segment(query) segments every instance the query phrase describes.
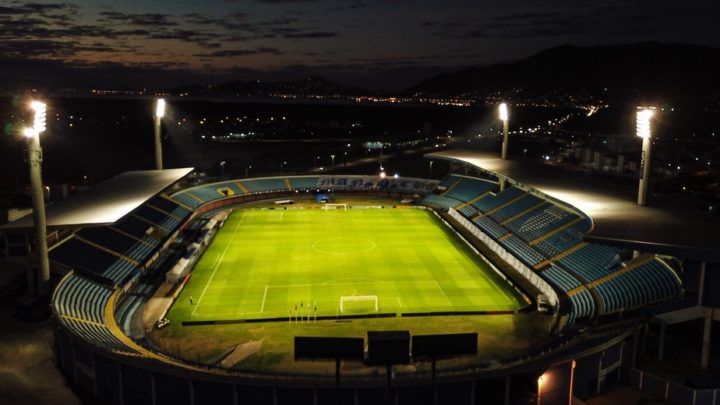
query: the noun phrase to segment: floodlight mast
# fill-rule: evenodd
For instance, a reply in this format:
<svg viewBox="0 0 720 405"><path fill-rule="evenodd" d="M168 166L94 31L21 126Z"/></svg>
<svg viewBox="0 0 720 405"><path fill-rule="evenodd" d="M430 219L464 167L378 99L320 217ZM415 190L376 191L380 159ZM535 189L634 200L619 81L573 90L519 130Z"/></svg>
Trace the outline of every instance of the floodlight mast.
<svg viewBox="0 0 720 405"><path fill-rule="evenodd" d="M36 263L37 269L36 285L32 283L28 283L30 295L36 295L42 297L49 295L50 291L50 273L48 255L45 206L43 190L42 173L42 150L40 144L40 134L46 130L46 104L39 101L31 101L30 106L34 113L33 127L24 129L23 134L28 140L28 148L27 159L29 166L33 212L33 219L35 238L35 249L37 253Z"/></svg>
<svg viewBox="0 0 720 405"><path fill-rule="evenodd" d="M508 124L509 118L508 107L507 103L502 102L498 107L499 118L503 123L503 139L501 156L502 160L507 160L508 145L509 141L508 130Z"/></svg>
<svg viewBox="0 0 720 405"><path fill-rule="evenodd" d="M636 114L636 135L643 139L642 144L642 151L640 165L640 174L637 204L643 206L647 204L647 192L649 181L651 161L651 149L652 141L651 120L655 112L655 107L638 107Z"/></svg>
<svg viewBox="0 0 720 405"><path fill-rule="evenodd" d="M163 98L158 98L156 102L154 118L155 152L155 163L156 169L160 170L163 169L162 144L161 139L161 123L163 116L164 118L166 103Z"/></svg>

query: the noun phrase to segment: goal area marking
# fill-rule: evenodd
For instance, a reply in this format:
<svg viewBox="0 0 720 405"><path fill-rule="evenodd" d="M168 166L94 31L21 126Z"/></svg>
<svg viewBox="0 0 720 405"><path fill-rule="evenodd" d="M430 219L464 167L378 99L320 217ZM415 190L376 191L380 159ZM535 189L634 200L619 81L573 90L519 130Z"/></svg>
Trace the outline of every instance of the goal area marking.
<svg viewBox="0 0 720 405"><path fill-rule="evenodd" d="M347 210L347 204L345 203L326 203L323 208L325 210L336 209L340 209Z"/></svg>
<svg viewBox="0 0 720 405"><path fill-rule="evenodd" d="M374 308L375 312L378 312L378 299L377 295L367 295L363 296L340 296L340 312L344 314L344 304L347 302L352 302L373 301L374 303Z"/></svg>

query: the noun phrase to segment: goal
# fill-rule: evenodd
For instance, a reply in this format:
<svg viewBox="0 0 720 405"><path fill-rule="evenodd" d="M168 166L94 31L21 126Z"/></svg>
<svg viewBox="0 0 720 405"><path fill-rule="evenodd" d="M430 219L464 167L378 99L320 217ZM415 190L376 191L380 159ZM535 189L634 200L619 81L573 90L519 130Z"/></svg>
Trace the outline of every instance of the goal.
<svg viewBox="0 0 720 405"><path fill-rule="evenodd" d="M340 296L340 312L344 313L349 310L356 312L360 311L364 312L368 312L372 310L378 313L378 299L377 295L367 295L363 296Z"/></svg>
<svg viewBox="0 0 720 405"><path fill-rule="evenodd" d="M325 211L326 210L335 209L340 209L347 210L347 204L345 203L326 203L324 206Z"/></svg>

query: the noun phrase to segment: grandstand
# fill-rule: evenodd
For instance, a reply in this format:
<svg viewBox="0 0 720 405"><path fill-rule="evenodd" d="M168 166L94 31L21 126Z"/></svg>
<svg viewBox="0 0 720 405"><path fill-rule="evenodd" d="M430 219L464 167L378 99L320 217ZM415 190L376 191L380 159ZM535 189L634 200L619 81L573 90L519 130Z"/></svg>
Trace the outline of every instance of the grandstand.
<svg viewBox="0 0 720 405"><path fill-rule="evenodd" d="M88 225L55 219L54 226L69 230L49 252L54 271L63 275L52 296L52 308L59 326L56 347L59 365L69 379L103 401L126 403L331 403L326 394L333 384L326 367L293 366L272 350L292 350L271 335L319 333L320 329L286 315L270 319L220 319L216 326L211 319L192 319L192 307L205 291L201 288L183 294L189 275L171 287L158 289L150 280L184 262L189 272L210 245L219 264L225 253L213 240L227 220L215 216L225 209L263 201L310 196L319 189L342 195L399 199L422 195L421 206L433 208L451 236L474 248L508 286L534 302L545 296L551 304L549 315L534 312L530 306L520 311L464 314L454 311L442 312L427 304L427 312L405 316L399 304L390 314L367 310L375 317L346 318L355 325L337 323L341 315L320 314L333 335L353 327L368 328L438 328L462 331L480 324L496 328L498 337L483 337L498 349L504 339L512 342L522 323L543 325L546 336L536 335L534 344L491 361L481 357L446 363L440 370L441 398L445 403L475 403L477 392L507 392L506 381L496 385L497 375L504 375L520 388L518 398L535 389L534 381L542 372L564 382L572 374L578 383L575 394L586 397L600 391L589 388L599 375L616 377L614 371L631 365L614 353L631 350L641 320L652 313L652 306L683 297L683 282L667 257L653 253L636 254L623 246L598 243L588 237L596 225L594 218L576 206L519 183L491 180L485 170L480 177L450 173L439 182L421 179L380 179L373 176L292 176L229 180L184 188L181 174L147 192L112 220L89 221ZM244 367L223 367L219 364L231 352L212 345L235 337L234 345L255 339L259 329L271 355L257 359L276 358L269 364L251 358ZM171 305L179 296L189 315L185 323L149 332L139 325L152 300L158 299ZM385 377L355 366L345 393L354 403L376 403ZM399 402L421 402L423 393L404 388L427 384L429 368L419 363L393 376ZM419 281L408 280L420 304L434 294ZM341 296L375 297L376 307L383 297L357 291L340 291ZM598 363L598 353L619 359ZM409 235L422 229L408 221ZM233 265L250 266L247 255ZM567 386L554 382L562 393L567 398ZM543 404L565 403L548 396ZM217 277L223 282L233 276L229 273ZM186 391L172 389L178 385L191 387ZM184 348L183 338L196 340ZM345 215L343 210L323 215ZM398 274L404 281L413 275ZM209 274L215 277L216 263ZM211 350L196 349L206 344Z"/></svg>

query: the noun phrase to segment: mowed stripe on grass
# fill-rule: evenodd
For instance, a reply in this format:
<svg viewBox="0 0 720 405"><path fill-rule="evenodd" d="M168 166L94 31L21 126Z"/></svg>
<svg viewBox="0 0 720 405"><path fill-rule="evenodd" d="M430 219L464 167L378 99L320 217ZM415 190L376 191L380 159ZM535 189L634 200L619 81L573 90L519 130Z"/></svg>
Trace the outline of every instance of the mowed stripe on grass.
<svg viewBox="0 0 720 405"><path fill-rule="evenodd" d="M339 314L340 296L378 296L379 312L477 311L514 310L523 305L510 287L496 277L484 262L429 212L422 210L395 209L303 210L248 210L234 211L196 266L188 284L168 315L171 320L198 320L263 318L289 316L297 308L304 315L326 316ZM345 307L345 313L364 313L375 312L372 302L352 302ZM195 305L188 301L192 295Z"/></svg>

